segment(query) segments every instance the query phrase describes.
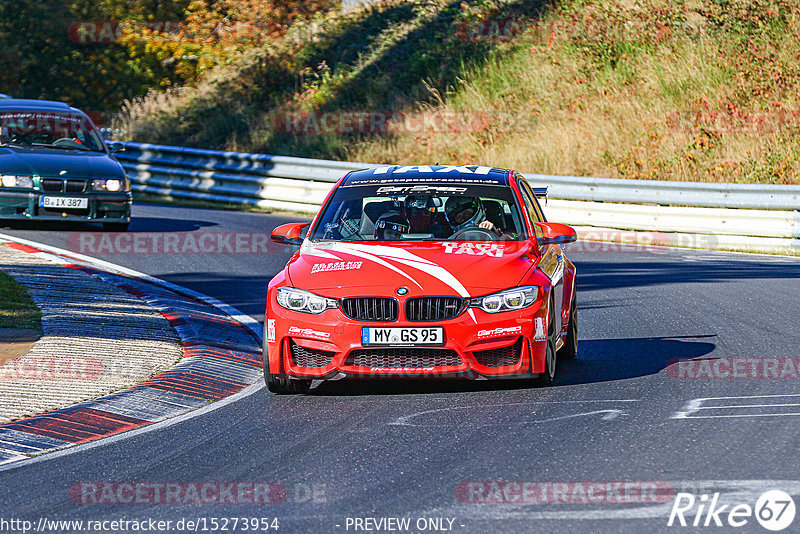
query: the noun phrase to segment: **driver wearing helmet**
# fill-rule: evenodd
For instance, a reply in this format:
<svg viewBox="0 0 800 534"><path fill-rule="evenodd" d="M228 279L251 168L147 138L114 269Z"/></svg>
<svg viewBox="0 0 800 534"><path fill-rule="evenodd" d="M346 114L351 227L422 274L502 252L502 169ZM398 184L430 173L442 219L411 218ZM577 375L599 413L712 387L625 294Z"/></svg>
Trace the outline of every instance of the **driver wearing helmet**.
<svg viewBox="0 0 800 534"><path fill-rule="evenodd" d="M463 230L473 228L479 228L491 231L501 237L502 231L486 218L485 211L481 202L478 198L465 196L453 196L448 198L445 204L445 211L447 219L453 230L454 235Z"/></svg>
<svg viewBox="0 0 800 534"><path fill-rule="evenodd" d="M409 195L405 198L403 212L410 226L410 233L421 234L432 234L437 238L444 238L448 236L452 233L449 227L436 210L436 203L433 197L426 195Z"/></svg>

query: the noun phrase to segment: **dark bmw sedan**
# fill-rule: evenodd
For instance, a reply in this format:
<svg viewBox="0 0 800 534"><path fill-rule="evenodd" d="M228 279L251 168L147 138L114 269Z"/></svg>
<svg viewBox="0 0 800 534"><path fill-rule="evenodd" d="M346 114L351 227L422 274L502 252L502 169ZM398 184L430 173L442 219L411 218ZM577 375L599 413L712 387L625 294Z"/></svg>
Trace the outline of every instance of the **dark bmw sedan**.
<svg viewBox="0 0 800 534"><path fill-rule="evenodd" d="M0 98L0 220L25 219L101 222L105 230L126 231L130 221L132 198L129 182L122 167L112 155L95 126L86 114L64 103L48 101Z"/></svg>

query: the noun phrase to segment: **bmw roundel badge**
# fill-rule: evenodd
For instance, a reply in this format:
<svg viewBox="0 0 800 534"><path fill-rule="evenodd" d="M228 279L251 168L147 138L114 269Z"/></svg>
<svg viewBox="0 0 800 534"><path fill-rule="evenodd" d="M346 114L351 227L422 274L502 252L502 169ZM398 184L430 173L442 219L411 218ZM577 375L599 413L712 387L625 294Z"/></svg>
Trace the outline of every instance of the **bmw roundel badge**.
<svg viewBox="0 0 800 534"><path fill-rule="evenodd" d="M396 290L397 295L402 296L406 295L408 292L409 291L407 287L401 287Z"/></svg>

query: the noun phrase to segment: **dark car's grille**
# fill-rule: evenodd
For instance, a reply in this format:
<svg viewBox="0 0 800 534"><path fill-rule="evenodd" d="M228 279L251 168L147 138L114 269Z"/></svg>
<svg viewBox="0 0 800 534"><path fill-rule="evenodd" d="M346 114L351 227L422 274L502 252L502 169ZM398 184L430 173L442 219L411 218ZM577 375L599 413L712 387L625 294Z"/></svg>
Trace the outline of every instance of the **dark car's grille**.
<svg viewBox="0 0 800 534"><path fill-rule="evenodd" d="M328 365L332 362L334 356L333 352L304 348L290 341L290 347L292 359L295 365L305 367L324 367Z"/></svg>
<svg viewBox="0 0 800 534"><path fill-rule="evenodd" d="M459 315L465 309L465 300L458 297L417 297L406 300L405 307L405 316L408 321L421 322L441 321L451 319Z"/></svg>
<svg viewBox="0 0 800 534"><path fill-rule="evenodd" d="M453 366L462 365L462 360L455 351L447 349L423 348L393 348L389 349L361 349L352 351L346 359L345 365L360 367L401 368L436 367Z"/></svg>
<svg viewBox="0 0 800 534"><path fill-rule="evenodd" d="M66 192L84 192L86 185L86 181L72 180L66 180Z"/></svg>
<svg viewBox="0 0 800 534"><path fill-rule="evenodd" d="M85 191L87 183L85 180L73 180L51 179L41 179L41 187L44 192L64 192L77 193Z"/></svg>
<svg viewBox="0 0 800 534"><path fill-rule="evenodd" d="M41 184L42 190L48 192L63 192L63 188L64 184L63 180L57 179L42 179Z"/></svg>
<svg viewBox="0 0 800 534"><path fill-rule="evenodd" d="M475 351L473 354L477 362L481 365L489 367L498 367L516 365L520 360L522 349L522 340L521 338L515 343L507 347L482 351Z"/></svg>
<svg viewBox="0 0 800 534"><path fill-rule="evenodd" d="M389 322L398 320L399 308L397 300L392 298L380 297L356 297L342 299L342 311L349 317L356 320L363 321Z"/></svg>

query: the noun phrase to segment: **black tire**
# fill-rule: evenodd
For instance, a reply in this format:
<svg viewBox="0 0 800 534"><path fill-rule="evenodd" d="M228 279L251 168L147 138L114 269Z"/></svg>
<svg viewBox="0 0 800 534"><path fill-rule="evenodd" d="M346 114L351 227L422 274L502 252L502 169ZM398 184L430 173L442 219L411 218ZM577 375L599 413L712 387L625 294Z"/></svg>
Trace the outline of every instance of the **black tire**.
<svg viewBox="0 0 800 534"><path fill-rule="evenodd" d="M547 347L545 363L545 372L541 373L537 381L537 385L544 387L553 385L556 373L558 356L556 349L556 337L558 334L556 327L556 315L553 301L551 300L548 320Z"/></svg>
<svg viewBox="0 0 800 534"><path fill-rule="evenodd" d="M124 223L106 223L102 223L104 231L115 232L127 232L129 227L130 222Z"/></svg>
<svg viewBox="0 0 800 534"><path fill-rule="evenodd" d="M557 356L559 360L570 360L576 358L578 347L577 302L577 296L573 296L573 299L570 310L570 316L567 333L564 345L558 352Z"/></svg>
<svg viewBox="0 0 800 534"><path fill-rule="evenodd" d="M276 394L303 394L308 393L312 380L293 380L270 373L268 367L268 359L265 354L263 358L263 367L265 383L269 391Z"/></svg>

